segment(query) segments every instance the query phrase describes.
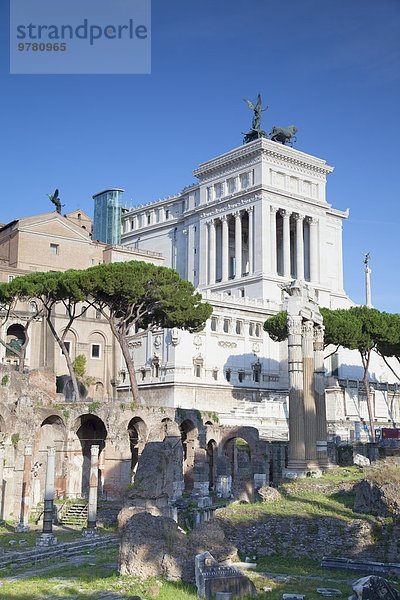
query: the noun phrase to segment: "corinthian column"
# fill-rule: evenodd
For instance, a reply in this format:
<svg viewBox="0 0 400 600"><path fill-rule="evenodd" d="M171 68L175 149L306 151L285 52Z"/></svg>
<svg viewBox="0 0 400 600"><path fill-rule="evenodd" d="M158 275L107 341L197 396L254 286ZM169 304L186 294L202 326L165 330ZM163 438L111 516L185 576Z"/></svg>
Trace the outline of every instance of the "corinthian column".
<svg viewBox="0 0 400 600"><path fill-rule="evenodd" d="M235 213L235 279L242 277L242 228L241 215L239 211Z"/></svg>
<svg viewBox="0 0 400 600"><path fill-rule="evenodd" d="M315 468L317 464L316 444L317 435L316 424L316 410L314 394L314 325L313 321L306 321L303 326L303 379L304 401L304 417L305 449L305 457L308 468Z"/></svg>
<svg viewBox="0 0 400 600"><path fill-rule="evenodd" d="M310 230L310 279L311 283L319 283L318 268L318 219L314 218L309 218Z"/></svg>
<svg viewBox="0 0 400 600"><path fill-rule="evenodd" d="M289 278L291 275L290 254L290 212L282 209L280 212L283 218L283 276Z"/></svg>
<svg viewBox="0 0 400 600"><path fill-rule="evenodd" d="M221 217L222 225L222 281L227 281L229 276L229 230L228 219L226 215Z"/></svg>
<svg viewBox="0 0 400 600"><path fill-rule="evenodd" d="M302 340L302 317L288 315L287 319L288 335L288 363L289 385L289 452L288 471L304 470L305 458L304 423L303 384Z"/></svg>
<svg viewBox="0 0 400 600"><path fill-rule="evenodd" d="M249 260L249 274L252 274L254 271L254 254L253 250L254 246L254 230L253 219L254 207L250 207L247 209L248 215L248 222L249 226L248 233L248 238Z"/></svg>
<svg viewBox="0 0 400 600"><path fill-rule="evenodd" d="M216 278L216 241L215 222L213 218L209 223L209 285L215 284Z"/></svg>
<svg viewBox="0 0 400 600"><path fill-rule="evenodd" d="M318 463L321 468L326 468L328 465L327 442L326 404L325 395L325 388L324 351L324 327L317 325L314 330L314 384L316 409L317 445L317 457Z"/></svg>
<svg viewBox="0 0 400 600"><path fill-rule="evenodd" d="M276 214L278 210L275 206L270 206L271 217L270 221L271 225L271 242L270 240L271 246L271 263L270 267L272 276L277 274L277 246L276 223Z"/></svg>
<svg viewBox="0 0 400 600"><path fill-rule="evenodd" d="M302 280L304 279L304 252L303 229L303 223L304 217L299 214L295 215L296 225L296 278Z"/></svg>

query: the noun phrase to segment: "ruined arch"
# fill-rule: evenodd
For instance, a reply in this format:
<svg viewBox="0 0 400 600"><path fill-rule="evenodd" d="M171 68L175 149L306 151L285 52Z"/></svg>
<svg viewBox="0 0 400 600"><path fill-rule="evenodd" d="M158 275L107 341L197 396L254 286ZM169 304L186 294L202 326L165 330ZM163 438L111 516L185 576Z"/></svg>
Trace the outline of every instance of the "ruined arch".
<svg viewBox="0 0 400 600"><path fill-rule="evenodd" d="M91 445L99 445L99 491L101 495L103 491L103 470L105 441L107 437L107 430L103 421L97 416L93 414L83 414L75 421L76 434L79 440L81 448L81 494L84 498L88 495L89 487L90 466L91 454Z"/></svg>
<svg viewBox="0 0 400 600"><path fill-rule="evenodd" d="M228 476L231 478L231 490L234 497L248 502L252 502L254 491L253 452L247 440L239 436L232 436L224 441L223 448L223 458Z"/></svg>
<svg viewBox="0 0 400 600"><path fill-rule="evenodd" d="M134 417L129 421L127 429L129 437L131 457L131 482L133 482L139 460L147 440L148 434L148 429L144 421L139 417Z"/></svg>
<svg viewBox="0 0 400 600"><path fill-rule="evenodd" d="M14 349L19 352L26 340L26 336L24 326L19 323L13 323L7 328L6 333L6 343L7 345L5 353L7 363L15 364L19 364L19 356L11 350Z"/></svg>
<svg viewBox="0 0 400 600"><path fill-rule="evenodd" d="M180 424L181 440L183 447L183 465L184 475L185 491L192 491L194 486L193 469L194 465L195 451L198 446L198 430L191 419L186 419Z"/></svg>
<svg viewBox="0 0 400 600"><path fill-rule="evenodd" d="M55 497L64 497L66 492L66 482L63 473L62 465L63 457L61 452L66 436L66 428L63 420L58 414L50 414L44 417L36 434L36 448L34 461L33 496L33 503L34 505L43 500L43 495L45 484L47 457L47 447L56 447L55 476Z"/></svg>
<svg viewBox="0 0 400 600"><path fill-rule="evenodd" d="M208 466L209 484L209 490L214 491L216 486L217 464L217 444L214 439L210 439L207 444L207 449L206 447L207 455Z"/></svg>

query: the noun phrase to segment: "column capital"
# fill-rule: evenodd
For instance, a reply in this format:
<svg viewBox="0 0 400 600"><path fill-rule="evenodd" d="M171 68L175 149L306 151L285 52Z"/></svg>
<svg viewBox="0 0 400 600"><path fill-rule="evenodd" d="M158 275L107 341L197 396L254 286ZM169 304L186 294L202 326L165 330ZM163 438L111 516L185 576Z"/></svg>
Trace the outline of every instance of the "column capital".
<svg viewBox="0 0 400 600"><path fill-rule="evenodd" d="M279 212L283 218L290 218L292 212L286 209L279 209Z"/></svg>
<svg viewBox="0 0 400 600"><path fill-rule="evenodd" d="M254 206L250 206L246 208L246 210L248 213L252 213L254 210Z"/></svg>
<svg viewBox="0 0 400 600"><path fill-rule="evenodd" d="M302 334L303 332L304 337L314 339L314 325L313 321L308 320L303 323L302 328Z"/></svg>
<svg viewBox="0 0 400 600"><path fill-rule="evenodd" d="M91 448L91 456L98 456L99 454L99 445L92 445Z"/></svg>
<svg viewBox="0 0 400 600"><path fill-rule="evenodd" d="M56 450L54 446L53 447L49 446L47 448L47 452L49 456L55 456L56 452Z"/></svg>
<svg viewBox="0 0 400 600"><path fill-rule="evenodd" d="M220 217L221 222L223 223L227 222L228 218L228 215L226 214L222 215Z"/></svg>
<svg viewBox="0 0 400 600"><path fill-rule="evenodd" d="M318 224L319 220L318 218L314 217L307 217L307 220L309 224L314 226Z"/></svg>
<svg viewBox="0 0 400 600"><path fill-rule="evenodd" d="M270 211L272 214L276 214L278 211L279 210L278 207L277 207L270 205Z"/></svg>
<svg viewBox="0 0 400 600"><path fill-rule="evenodd" d="M294 213L293 216L296 221L303 221L305 219L305 215L303 215L299 213Z"/></svg>
<svg viewBox="0 0 400 600"><path fill-rule="evenodd" d="M26 445L24 449L24 456L32 456L32 446L30 445Z"/></svg>
<svg viewBox="0 0 400 600"><path fill-rule="evenodd" d="M211 218L206 221L206 224L209 228L214 227L215 227L215 219Z"/></svg>
<svg viewBox="0 0 400 600"><path fill-rule="evenodd" d="M287 320L288 335L301 335L302 333L302 318L303 317L299 316L288 315Z"/></svg>
<svg viewBox="0 0 400 600"><path fill-rule="evenodd" d="M241 219L241 212L242 211L238 210L234 212L233 215L235 218L236 219Z"/></svg>

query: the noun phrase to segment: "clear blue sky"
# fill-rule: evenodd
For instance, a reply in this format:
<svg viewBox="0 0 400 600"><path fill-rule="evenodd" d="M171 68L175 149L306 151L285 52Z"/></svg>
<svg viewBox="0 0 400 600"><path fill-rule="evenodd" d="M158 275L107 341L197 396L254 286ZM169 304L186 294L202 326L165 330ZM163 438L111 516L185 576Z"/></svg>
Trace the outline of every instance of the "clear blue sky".
<svg viewBox="0 0 400 600"><path fill-rule="evenodd" d="M340 209L350 208L350 217L344 226L345 289L356 302L364 302L362 252L372 252L373 302L379 309L400 312L399 246L400 242L400 1L394 0L152 0L152 74L136 76L9 76L8 25L8 2L1 2L0 112L2 193L0 222L52 210L46 195L58 187L66 211L80 207L92 215L92 194L110 186L124 187L135 204L172 194L193 181L191 173L197 164L241 144L241 132L248 129L251 115L241 98L261 95L270 108L264 115L264 126L296 124L299 130L297 148L325 159L336 168L328 180L328 201Z"/></svg>

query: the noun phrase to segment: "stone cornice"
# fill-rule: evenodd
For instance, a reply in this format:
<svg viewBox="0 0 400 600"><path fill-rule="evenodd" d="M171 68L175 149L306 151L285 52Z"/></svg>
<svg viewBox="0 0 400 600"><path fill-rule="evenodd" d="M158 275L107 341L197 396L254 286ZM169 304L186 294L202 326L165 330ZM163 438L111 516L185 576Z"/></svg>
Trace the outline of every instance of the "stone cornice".
<svg viewBox="0 0 400 600"><path fill-rule="evenodd" d="M192 174L202 182L218 170L225 169L235 163L240 163L246 160L253 159L257 157L261 157L269 162L275 162L279 164L302 169L309 173L310 171L324 176L333 171L333 167L327 165L326 161L300 151L267 139L263 138L260 139L232 150L214 159L201 163L197 169Z"/></svg>

